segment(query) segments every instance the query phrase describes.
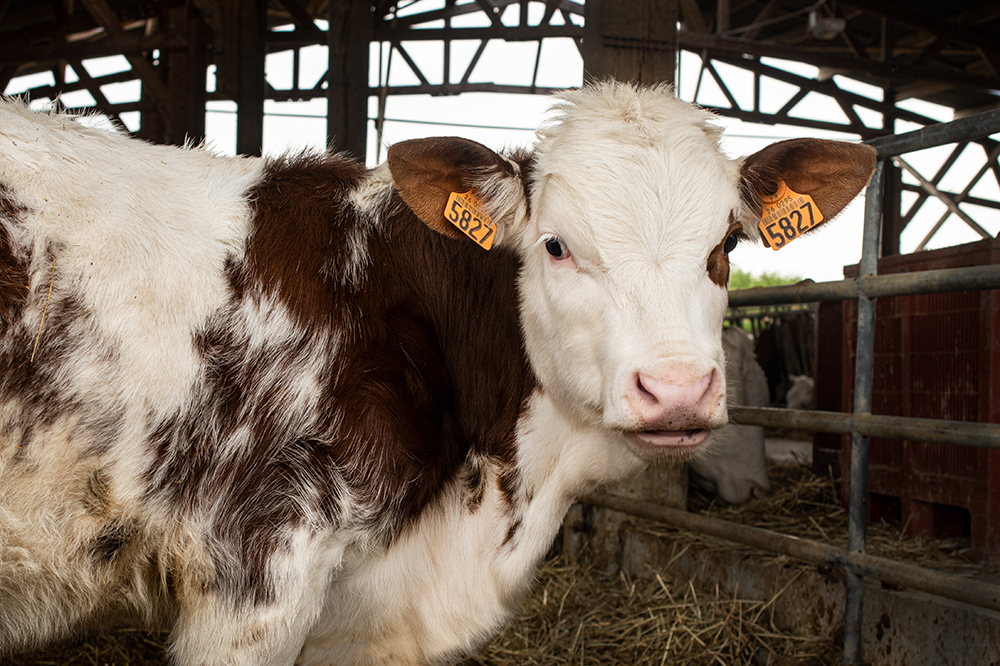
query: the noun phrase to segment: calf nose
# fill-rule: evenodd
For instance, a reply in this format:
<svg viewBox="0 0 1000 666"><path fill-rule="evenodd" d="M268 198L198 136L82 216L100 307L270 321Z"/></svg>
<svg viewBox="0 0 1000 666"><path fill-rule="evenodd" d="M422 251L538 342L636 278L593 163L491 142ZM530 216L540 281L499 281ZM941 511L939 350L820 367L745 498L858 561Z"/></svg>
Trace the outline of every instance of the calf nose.
<svg viewBox="0 0 1000 666"><path fill-rule="evenodd" d="M713 417L723 396L721 375L713 368L709 373L693 379L687 378L682 374L666 379L657 379L638 371L634 376L631 389L626 396L634 412L642 421L645 427L672 430L703 428Z"/></svg>

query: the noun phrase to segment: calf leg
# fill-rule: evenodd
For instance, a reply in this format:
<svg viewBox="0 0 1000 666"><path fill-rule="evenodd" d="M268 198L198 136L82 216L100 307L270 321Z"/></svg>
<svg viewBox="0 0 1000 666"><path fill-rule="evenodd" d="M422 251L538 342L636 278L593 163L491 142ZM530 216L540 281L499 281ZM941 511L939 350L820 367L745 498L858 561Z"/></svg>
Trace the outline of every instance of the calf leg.
<svg viewBox="0 0 1000 666"><path fill-rule="evenodd" d="M271 556L266 566L267 594L238 594L220 584L186 585L181 600L181 610L171 636L170 652L176 664L183 666L252 665L269 666L292 665L299 655L306 636L320 614L332 574L339 566L343 549L328 538L322 539L303 531L292 537L289 547Z"/></svg>

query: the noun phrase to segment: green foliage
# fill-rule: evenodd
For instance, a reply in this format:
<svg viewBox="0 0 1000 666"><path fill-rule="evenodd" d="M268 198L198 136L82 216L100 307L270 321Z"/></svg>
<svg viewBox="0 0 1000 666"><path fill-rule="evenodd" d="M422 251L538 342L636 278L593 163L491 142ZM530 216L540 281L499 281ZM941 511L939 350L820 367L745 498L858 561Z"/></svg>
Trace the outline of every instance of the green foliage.
<svg viewBox="0 0 1000 666"><path fill-rule="evenodd" d="M785 276L772 272L766 272L755 276L739 269L733 269L730 274L729 289L734 290L755 287L766 287L797 283L803 279L801 277L793 276Z"/></svg>

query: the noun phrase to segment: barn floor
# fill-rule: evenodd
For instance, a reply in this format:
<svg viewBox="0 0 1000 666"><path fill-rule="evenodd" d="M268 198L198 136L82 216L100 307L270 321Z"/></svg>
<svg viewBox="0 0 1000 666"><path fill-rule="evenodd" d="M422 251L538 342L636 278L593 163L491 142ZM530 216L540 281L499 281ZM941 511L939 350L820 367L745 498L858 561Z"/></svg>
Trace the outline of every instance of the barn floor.
<svg viewBox="0 0 1000 666"><path fill-rule="evenodd" d="M495 666L580 664L595 666L628 663L637 665L814 666L841 664L839 624L843 616L842 574L740 547L720 540L684 533L651 523L640 523L624 544L645 567L633 576L605 576L587 563L556 558L546 563L518 618L469 665ZM975 665L1000 654L1000 615L911 593L883 589L873 582L866 596L866 664L921 666L922 661L908 661L914 637L942 646L916 646L938 660L925 663ZM689 505L694 510L837 544L846 532L846 520L836 495L836 479L819 477L803 465L785 463L771 468L772 488L768 498L745 507L718 507L709 496L692 494ZM47 650L0 658L0 666L150 666L164 664L164 634L125 629ZM966 558L961 540L922 542L900 537L900 525L872 525L868 539L873 552L939 569L977 576L991 573Z"/></svg>
<svg viewBox="0 0 1000 666"><path fill-rule="evenodd" d="M556 558L547 562L540 574L538 586L526 600L519 617L477 658L470 660L463 666L568 665L601 666L628 663L638 666L670 664L680 666L736 665L831 666L840 662L837 646L820 640L802 638L775 628L770 604L717 595L683 581L663 579L606 578L587 565ZM163 645L167 635L126 629L92 637L84 641L0 660L2 666L151 666L165 664Z"/></svg>

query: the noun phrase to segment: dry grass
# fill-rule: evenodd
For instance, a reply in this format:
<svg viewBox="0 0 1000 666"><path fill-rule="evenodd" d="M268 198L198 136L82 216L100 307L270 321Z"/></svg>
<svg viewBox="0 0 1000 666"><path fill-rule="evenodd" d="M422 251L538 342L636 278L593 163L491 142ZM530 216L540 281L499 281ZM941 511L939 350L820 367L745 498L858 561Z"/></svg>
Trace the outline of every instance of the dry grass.
<svg viewBox="0 0 1000 666"><path fill-rule="evenodd" d="M689 509L719 518L826 543L843 548L847 547L848 517L838 498L839 480L817 474L811 468L800 465L775 465L768 470L772 485L769 495L764 499L740 506L719 506L709 496L693 492L689 497ZM905 537L903 525L898 522L881 522L867 526L867 553L952 573L983 571L983 566L968 558L969 542L967 538L928 539ZM672 540L695 544L711 549L729 550L750 549L724 540L683 532L670 532ZM790 563L794 561L786 556L763 554L768 558L777 558Z"/></svg>
<svg viewBox="0 0 1000 666"><path fill-rule="evenodd" d="M151 632L135 629L123 628L94 636L79 642L72 642L51 646L47 649L22 653L6 658L0 658L0 666L160 666L167 663L164 646L167 638L166 632Z"/></svg>
<svg viewBox="0 0 1000 666"><path fill-rule="evenodd" d="M774 602L749 601L720 595L718 590L698 590L689 582L664 580L659 574L653 580L607 579L585 565L557 560L548 563L540 573L540 583L526 601L518 618L472 663L488 666L532 665L547 666L567 665L596 666L627 664L637 666L735 666L741 664L775 664L814 666L839 663L841 657L834 647L822 641L800 638L782 631L772 624L770 610Z"/></svg>

